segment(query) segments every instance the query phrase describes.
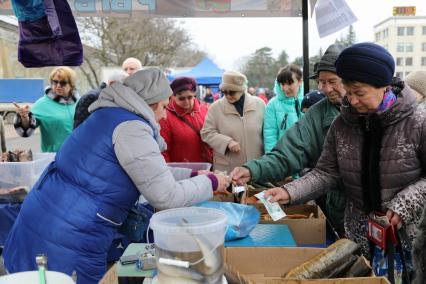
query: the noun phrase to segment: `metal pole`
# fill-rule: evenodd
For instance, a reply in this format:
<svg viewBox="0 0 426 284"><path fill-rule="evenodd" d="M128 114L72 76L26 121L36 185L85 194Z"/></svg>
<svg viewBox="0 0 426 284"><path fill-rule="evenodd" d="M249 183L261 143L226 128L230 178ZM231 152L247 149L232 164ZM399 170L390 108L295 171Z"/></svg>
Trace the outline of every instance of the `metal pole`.
<svg viewBox="0 0 426 284"><path fill-rule="evenodd" d="M304 92L305 94L309 92L309 41L308 20L308 0L302 0L302 19L303 33L302 31L303 37L303 72Z"/></svg>

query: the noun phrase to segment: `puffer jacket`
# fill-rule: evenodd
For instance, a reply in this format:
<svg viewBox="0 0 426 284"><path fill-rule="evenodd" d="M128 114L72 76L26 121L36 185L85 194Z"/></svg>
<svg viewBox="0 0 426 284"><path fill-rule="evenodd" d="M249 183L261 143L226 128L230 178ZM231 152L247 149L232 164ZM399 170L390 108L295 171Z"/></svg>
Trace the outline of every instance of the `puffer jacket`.
<svg viewBox="0 0 426 284"><path fill-rule="evenodd" d="M167 118L160 120L160 124L161 128L160 133L167 145L167 150L162 152L163 157L165 158L166 162L212 162L212 150L207 144L203 142L200 135L200 131L203 126L208 109L206 105L199 102L198 99L194 99L194 103L193 107L190 111L186 111L177 105L173 96L167 108Z"/></svg>
<svg viewBox="0 0 426 284"><path fill-rule="evenodd" d="M397 100L390 108L380 113L365 115L358 114L345 99L343 104L341 115L336 118L328 132L321 156L314 170L305 176L285 186L293 203L314 199L335 185L340 176L343 182L347 200L345 212L345 229L348 237L360 244L364 255L369 256L369 245L367 239L367 215L375 205L379 211L385 212L389 209L396 213L402 218L404 226L412 242L426 198L426 187L425 170L422 165L426 165L426 110L424 106L418 106L414 95L409 88L405 88L400 92L394 91L397 95ZM381 139L372 139L376 135L373 128L381 133ZM377 190L377 198L372 200L370 194ZM369 152L369 149L378 150Z"/></svg>
<svg viewBox="0 0 426 284"><path fill-rule="evenodd" d="M276 80L275 82L274 91L277 95L272 99L268 103L265 111L263 135L264 141L264 147L265 153L270 152L280 138L284 135L285 131L290 128L301 118L303 114L301 111L301 103L303 99L303 86L300 87L296 98L292 97L287 97L281 88L280 84Z"/></svg>

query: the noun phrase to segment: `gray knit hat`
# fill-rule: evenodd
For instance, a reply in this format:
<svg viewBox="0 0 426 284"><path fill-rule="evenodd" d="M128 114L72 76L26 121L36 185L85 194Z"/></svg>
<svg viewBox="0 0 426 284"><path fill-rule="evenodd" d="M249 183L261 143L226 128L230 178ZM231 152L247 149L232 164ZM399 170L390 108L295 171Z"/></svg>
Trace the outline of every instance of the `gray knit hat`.
<svg viewBox="0 0 426 284"><path fill-rule="evenodd" d="M247 79L245 75L236 71L227 71L223 73L221 83L219 87L222 90L237 91L242 92L246 92L248 83Z"/></svg>
<svg viewBox="0 0 426 284"><path fill-rule="evenodd" d="M414 71L409 74L405 79L405 83L412 89L413 89L419 93L425 100L426 96L426 71Z"/></svg>
<svg viewBox="0 0 426 284"><path fill-rule="evenodd" d="M327 71L335 73L337 73L336 70L335 63L339 55L342 51L344 47L338 44L333 44L328 47L324 54L321 58L318 64L316 71L316 75L318 76L319 72L322 71Z"/></svg>
<svg viewBox="0 0 426 284"><path fill-rule="evenodd" d="M147 104L150 105L154 104L170 97L173 93L169 85L169 83L163 71L155 67L151 67L140 70L126 78L123 84L124 85L134 90L138 95L142 97Z"/></svg>

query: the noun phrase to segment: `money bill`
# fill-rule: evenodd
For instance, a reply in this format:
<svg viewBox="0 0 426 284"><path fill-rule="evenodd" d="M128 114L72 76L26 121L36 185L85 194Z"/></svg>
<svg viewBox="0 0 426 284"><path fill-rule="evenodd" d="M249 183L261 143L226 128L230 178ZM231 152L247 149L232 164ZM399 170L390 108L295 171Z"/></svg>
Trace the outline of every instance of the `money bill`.
<svg viewBox="0 0 426 284"><path fill-rule="evenodd" d="M285 213L277 202L272 203L268 200L273 197L271 195L267 200L264 195L264 191L254 195L263 203L267 210L273 221L276 221L286 216L286 213Z"/></svg>

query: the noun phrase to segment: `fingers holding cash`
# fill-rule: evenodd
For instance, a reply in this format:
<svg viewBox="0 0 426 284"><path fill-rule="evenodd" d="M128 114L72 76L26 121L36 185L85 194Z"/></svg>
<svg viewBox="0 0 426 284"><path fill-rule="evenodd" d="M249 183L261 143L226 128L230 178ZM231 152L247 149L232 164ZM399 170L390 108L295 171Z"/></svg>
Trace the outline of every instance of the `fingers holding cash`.
<svg viewBox="0 0 426 284"><path fill-rule="evenodd" d="M285 204L290 203L290 197L286 189L278 187L274 188L272 188L265 191L265 198L271 202L278 202L283 203Z"/></svg>

